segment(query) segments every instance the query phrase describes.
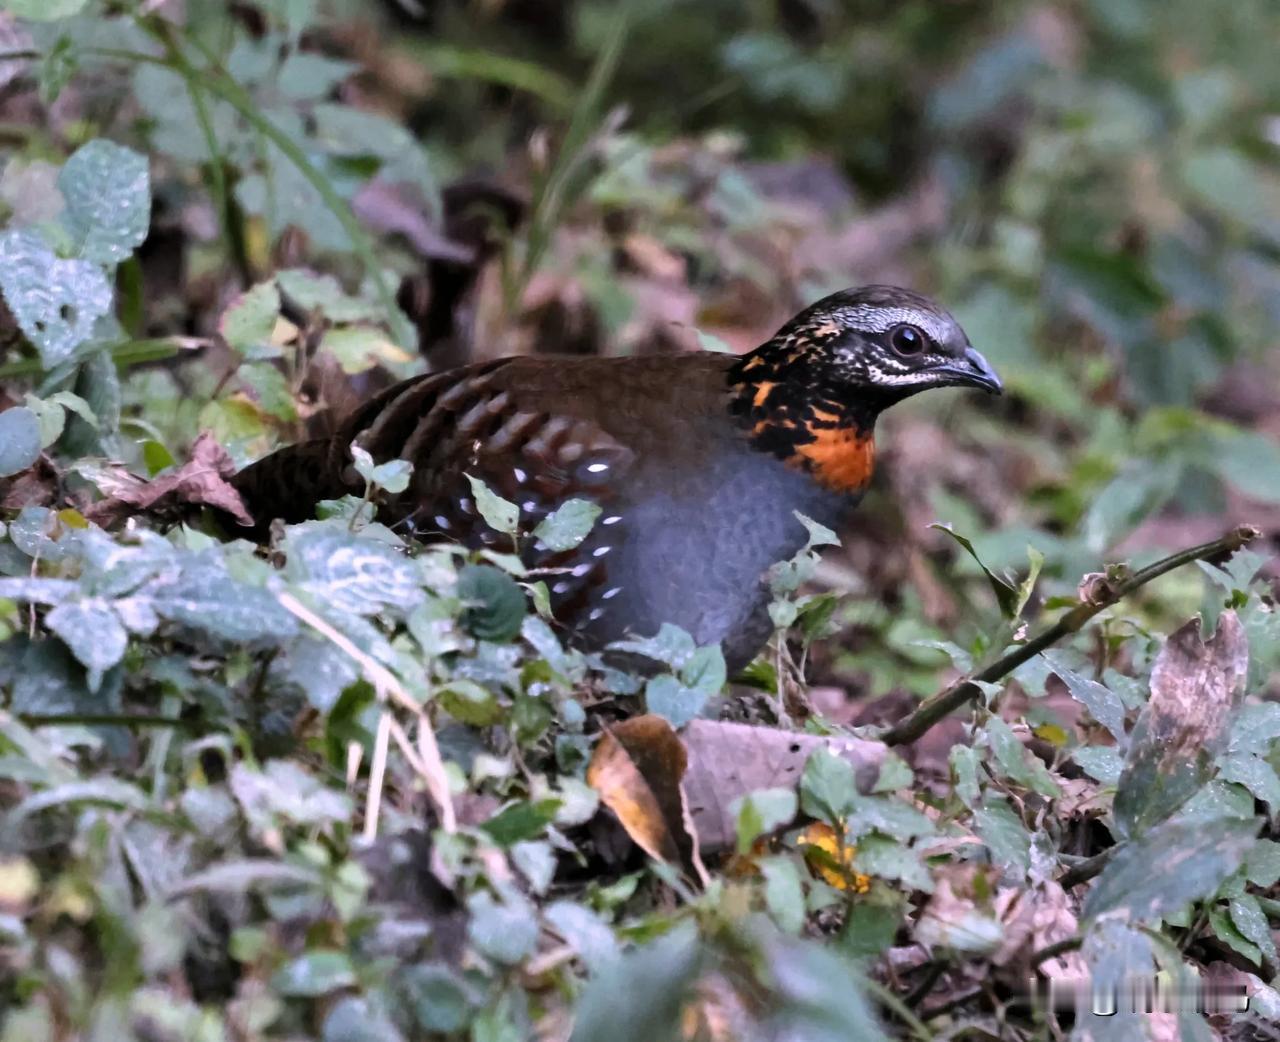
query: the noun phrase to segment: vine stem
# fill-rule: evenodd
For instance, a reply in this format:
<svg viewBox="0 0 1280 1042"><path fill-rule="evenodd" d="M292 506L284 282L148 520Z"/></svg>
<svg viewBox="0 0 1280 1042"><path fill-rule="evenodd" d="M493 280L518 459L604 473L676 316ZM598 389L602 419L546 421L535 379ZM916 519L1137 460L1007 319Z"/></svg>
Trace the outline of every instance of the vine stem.
<svg viewBox="0 0 1280 1042"><path fill-rule="evenodd" d="M1094 616L1159 577L1185 564L1236 551L1260 536L1261 532L1256 526L1245 524L1237 527L1217 540L1185 549L1160 560L1114 583L1102 582L1095 584L1089 599L1068 610L1051 626L982 669L923 702L907 717L877 736L888 745L893 746L914 742L946 716L981 694L980 684L997 682L1039 653L1079 630Z"/></svg>

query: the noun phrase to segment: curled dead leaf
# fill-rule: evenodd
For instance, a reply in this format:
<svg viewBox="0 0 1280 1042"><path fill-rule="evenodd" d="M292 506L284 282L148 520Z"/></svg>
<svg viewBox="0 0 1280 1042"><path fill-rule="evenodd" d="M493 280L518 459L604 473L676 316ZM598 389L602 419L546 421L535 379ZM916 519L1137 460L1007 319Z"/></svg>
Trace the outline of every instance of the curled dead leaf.
<svg viewBox="0 0 1280 1042"><path fill-rule="evenodd" d="M242 526L253 526L253 521L237 491L227 480L235 473L235 463L210 432L203 431L192 446L190 459L175 470L149 481L124 473L118 474L106 498L83 511L87 519L104 527L111 527L140 510L155 513L173 512L181 505L206 505L230 514Z"/></svg>
<svg viewBox="0 0 1280 1042"><path fill-rule="evenodd" d="M650 714L623 721L604 733L593 754L585 777L634 842L653 858L690 869L705 881L706 875L699 858L696 836L687 824L687 811L681 783L687 767L687 754L683 743L665 718Z"/></svg>
<svg viewBox="0 0 1280 1042"><path fill-rule="evenodd" d="M859 788L868 792L875 781L887 750L882 743L847 737L807 735L779 729L708 720L693 720L679 737L662 717L647 715L622 722L601 736L586 776L630 836L651 857L687 868L702 877L701 854L722 852L735 846L737 838L737 801L751 793L780 788L797 789L807 760L819 746L853 764Z"/></svg>

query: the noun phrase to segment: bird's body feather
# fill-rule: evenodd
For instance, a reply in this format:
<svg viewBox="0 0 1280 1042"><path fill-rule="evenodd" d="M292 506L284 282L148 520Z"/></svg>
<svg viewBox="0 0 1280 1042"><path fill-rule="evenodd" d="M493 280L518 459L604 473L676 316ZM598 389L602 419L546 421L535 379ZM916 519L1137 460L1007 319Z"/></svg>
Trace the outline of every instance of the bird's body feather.
<svg viewBox="0 0 1280 1042"><path fill-rule="evenodd" d="M528 357L501 359L410 379L379 394L357 410L332 437L283 449L237 475L238 488L259 520L305 521L318 500L364 491L349 450L356 442L378 462L404 458L415 466L407 489L380 502L379 519L417 538L448 537L474 547L511 549L506 537L482 519L468 476L520 507L525 532L569 499L589 499L602 513L583 544L559 553L531 539L520 548L527 565L544 571L557 618L571 627L576 643L598 648L623 637L653 635L663 623L675 623L703 644L720 641L731 669L747 663L769 635L767 571L803 546L808 534L797 513L834 528L861 497L872 475L875 417L893 402L931 386L965 384L998 391L999 381L950 316L918 294L886 286L836 294L803 311L760 348L742 357L709 353L634 358Z"/></svg>

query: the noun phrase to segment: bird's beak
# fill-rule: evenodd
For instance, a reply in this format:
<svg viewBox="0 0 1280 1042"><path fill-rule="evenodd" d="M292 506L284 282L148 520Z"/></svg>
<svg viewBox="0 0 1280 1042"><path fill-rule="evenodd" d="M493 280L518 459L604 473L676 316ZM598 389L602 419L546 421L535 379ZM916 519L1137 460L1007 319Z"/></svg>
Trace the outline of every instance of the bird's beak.
<svg viewBox="0 0 1280 1042"><path fill-rule="evenodd" d="M969 346L962 359L937 367L933 371L943 377L943 382L951 385L972 386L997 395L1003 393L1003 385L998 375L981 353Z"/></svg>

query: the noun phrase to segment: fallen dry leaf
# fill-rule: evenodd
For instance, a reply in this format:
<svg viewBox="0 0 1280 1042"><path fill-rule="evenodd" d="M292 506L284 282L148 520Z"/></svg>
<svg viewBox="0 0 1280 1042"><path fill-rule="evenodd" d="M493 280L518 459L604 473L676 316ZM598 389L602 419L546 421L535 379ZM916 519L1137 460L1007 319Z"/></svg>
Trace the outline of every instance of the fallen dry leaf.
<svg viewBox="0 0 1280 1042"><path fill-rule="evenodd" d="M1071 899L1056 881L1049 880L1021 891L1019 901L1005 901L1004 938L991 960L998 967L1024 963L1036 952L1052 944L1072 937L1079 927ZM1079 952L1065 952L1041 963L1037 969L1050 978L1082 978L1088 975L1088 968ZM1025 967L1018 965L1017 980L1026 979ZM997 897L997 904L1001 895L1014 888L1002 888Z"/></svg>
<svg viewBox="0 0 1280 1042"><path fill-rule="evenodd" d="M190 459L180 467L151 481L120 472L105 498L83 511L87 519L104 527L111 527L137 511L171 512L180 505L207 505L228 513L240 524L247 527L254 523L239 494L227 480L236 472L234 462L209 431L203 431L192 446Z"/></svg>
<svg viewBox="0 0 1280 1042"><path fill-rule="evenodd" d="M808 757L820 746L849 761L856 769L859 788L867 792L876 780L887 749L882 743L854 738L801 734L785 730L721 721L693 720L683 732L689 766L684 782L691 817L702 852L711 853L730 848L736 843L737 821L730 805L750 793L771 788L797 788Z"/></svg>
<svg viewBox="0 0 1280 1042"><path fill-rule="evenodd" d="M688 763L685 747L667 721L657 715L645 715L621 722L604 733L593 754L586 778L635 843L654 859L686 867L705 877L698 855L696 839L685 824L686 812L681 783Z"/></svg>

